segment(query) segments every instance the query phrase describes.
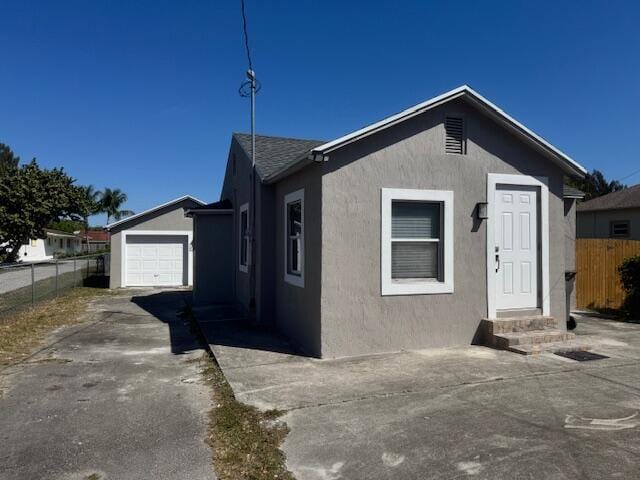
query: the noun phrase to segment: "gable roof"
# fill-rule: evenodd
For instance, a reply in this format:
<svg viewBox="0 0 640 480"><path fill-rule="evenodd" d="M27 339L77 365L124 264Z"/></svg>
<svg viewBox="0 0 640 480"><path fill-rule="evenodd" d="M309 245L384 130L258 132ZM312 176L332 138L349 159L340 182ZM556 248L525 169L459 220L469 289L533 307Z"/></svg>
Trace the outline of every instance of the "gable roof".
<svg viewBox="0 0 640 480"><path fill-rule="evenodd" d="M462 98L478 109L506 127L522 139L534 146L563 169L567 173L574 176L583 177L586 173L586 169L566 154L536 134L507 114L501 109L468 86L463 85L384 119L380 121L314 148L311 153L326 155L331 151L385 129L457 98Z"/></svg>
<svg viewBox="0 0 640 480"><path fill-rule="evenodd" d="M107 231L114 227L149 214L164 208L181 202L188 199L200 205L204 205L204 202L196 198L189 195L185 195L160 205L151 208L142 212L133 215L112 223L104 227Z"/></svg>
<svg viewBox="0 0 640 480"><path fill-rule="evenodd" d="M640 184L628 188L592 199L577 205L577 211L582 212L619 209L640 208Z"/></svg>
<svg viewBox="0 0 640 480"><path fill-rule="evenodd" d="M298 139L260 135L256 135L256 169L261 180L265 181L275 173L279 171L284 170L307 156L312 149L326 142L319 140ZM234 133L232 138L235 138L249 159L251 159L251 135L244 133Z"/></svg>
<svg viewBox="0 0 640 480"><path fill-rule="evenodd" d="M328 160L330 152L378 132L458 98L462 98L483 113L496 121L555 163L568 175L583 178L587 170L569 156L523 125L468 86L463 85L370 125L328 142L278 137L256 136L256 166L261 180L266 183L272 182L284 177L313 160ZM249 158L251 150L251 135L235 133L234 136Z"/></svg>

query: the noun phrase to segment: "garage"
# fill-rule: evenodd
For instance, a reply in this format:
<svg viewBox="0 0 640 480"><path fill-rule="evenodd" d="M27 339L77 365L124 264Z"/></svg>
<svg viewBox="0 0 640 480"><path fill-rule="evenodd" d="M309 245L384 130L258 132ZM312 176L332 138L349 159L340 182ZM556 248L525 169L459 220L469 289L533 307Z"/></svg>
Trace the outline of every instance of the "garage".
<svg viewBox="0 0 640 480"><path fill-rule="evenodd" d="M184 196L110 224L106 228L110 233L111 242L110 271L110 288L135 287L180 287L193 285L193 225L192 218L185 216L186 211L205 204L192 196Z"/></svg>
<svg viewBox="0 0 640 480"><path fill-rule="evenodd" d="M170 235L163 236L155 235L127 235L126 252L126 286L180 286L189 284L186 275L188 271L188 261L187 257L188 247L188 236Z"/></svg>

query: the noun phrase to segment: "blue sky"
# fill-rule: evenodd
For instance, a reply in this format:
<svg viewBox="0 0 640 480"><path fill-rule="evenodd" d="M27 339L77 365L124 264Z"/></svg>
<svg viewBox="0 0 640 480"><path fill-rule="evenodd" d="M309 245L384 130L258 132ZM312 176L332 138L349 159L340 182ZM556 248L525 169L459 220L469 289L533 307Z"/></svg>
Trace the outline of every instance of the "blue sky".
<svg viewBox="0 0 640 480"><path fill-rule="evenodd" d="M633 1L581 1L578 9L575 2L541 1L395 2L385 1L246 1L255 70L263 86L257 101L257 128L259 133L329 140L462 84L468 84L587 167L601 169L607 177L620 178L640 169L640 155L634 142L640 135L640 3ZM45 167L62 166L80 183L121 188L130 196L127 207L137 212L187 193L211 202L218 199L231 132L249 130L248 101L236 93L246 70L239 1L106 1L3 1L0 34L0 139L25 160L35 157ZM625 180L626 184L640 183L640 172Z"/></svg>

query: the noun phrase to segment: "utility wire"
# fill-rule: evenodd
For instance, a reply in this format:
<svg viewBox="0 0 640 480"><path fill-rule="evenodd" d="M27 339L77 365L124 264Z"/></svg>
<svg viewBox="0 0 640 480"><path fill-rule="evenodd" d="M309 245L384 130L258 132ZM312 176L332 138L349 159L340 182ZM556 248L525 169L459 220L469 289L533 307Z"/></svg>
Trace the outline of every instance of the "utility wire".
<svg viewBox="0 0 640 480"><path fill-rule="evenodd" d="M626 176L619 179L619 181L621 181L631 177L639 173L640 173L640 169L633 171L631 174L627 175Z"/></svg>
<svg viewBox="0 0 640 480"><path fill-rule="evenodd" d="M247 29L247 23L245 9L245 1L241 0L241 6L243 25L244 38L245 46L248 62L249 70L253 71L251 55L249 44L248 34Z"/></svg>

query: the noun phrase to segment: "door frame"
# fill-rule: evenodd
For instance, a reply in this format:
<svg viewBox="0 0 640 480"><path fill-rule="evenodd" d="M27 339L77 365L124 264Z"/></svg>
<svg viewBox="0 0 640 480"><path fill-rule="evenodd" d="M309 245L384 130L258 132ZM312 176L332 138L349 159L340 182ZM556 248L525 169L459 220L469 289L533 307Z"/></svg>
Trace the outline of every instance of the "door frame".
<svg viewBox="0 0 640 480"><path fill-rule="evenodd" d="M538 257L538 266L541 278L539 296L542 300L542 315L550 315L549 252L549 201L548 178L544 176L532 176L516 174L504 174L488 173L487 178L487 211L488 215L486 233L487 309L487 318L492 319L497 318L496 297L498 289L496 284L497 278L494 267L495 263L495 247L496 243L495 234L496 221L495 214L495 194L497 185L528 186L538 187L540 191L539 199L540 213L538 223L538 232L540 244L540 253Z"/></svg>
<svg viewBox="0 0 640 480"><path fill-rule="evenodd" d="M127 287L127 260L126 256L127 242L127 236L143 236L147 235L164 236L187 236L187 286L193 286L193 252L192 243L193 235L192 231L186 231L136 230L124 230L120 232L121 236L120 256L121 272L121 287Z"/></svg>

